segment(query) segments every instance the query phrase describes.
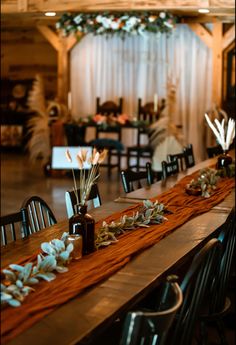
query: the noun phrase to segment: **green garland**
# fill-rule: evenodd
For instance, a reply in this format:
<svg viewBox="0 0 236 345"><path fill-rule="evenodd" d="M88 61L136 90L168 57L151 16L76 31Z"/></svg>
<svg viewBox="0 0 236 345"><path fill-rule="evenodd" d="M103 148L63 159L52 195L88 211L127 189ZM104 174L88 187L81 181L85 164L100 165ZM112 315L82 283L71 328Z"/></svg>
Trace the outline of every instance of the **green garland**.
<svg viewBox="0 0 236 345"><path fill-rule="evenodd" d="M80 33L85 34L92 33L95 35L105 35L108 37L116 34L123 38L130 35L140 35L146 38L146 33L149 32L153 33L159 36L162 33L171 33L174 28L177 21L177 17L174 17L171 13L163 12L158 13L154 12L113 12L115 13L106 12L102 13L65 13L56 24L56 28L62 31L63 35L66 36L72 33Z"/></svg>

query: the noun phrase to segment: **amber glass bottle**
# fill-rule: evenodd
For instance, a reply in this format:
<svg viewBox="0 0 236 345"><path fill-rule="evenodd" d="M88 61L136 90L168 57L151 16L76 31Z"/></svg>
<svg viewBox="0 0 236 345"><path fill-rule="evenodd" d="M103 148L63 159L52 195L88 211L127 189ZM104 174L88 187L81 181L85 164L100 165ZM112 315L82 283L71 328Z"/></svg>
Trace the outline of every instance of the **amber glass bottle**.
<svg viewBox="0 0 236 345"><path fill-rule="evenodd" d="M88 214L87 213L87 205L76 205L76 214L72 216L69 220L69 233L70 235L77 234L81 235L83 240L83 252L82 250L83 255L89 254L90 253L94 251L94 241L95 223L94 219Z"/></svg>

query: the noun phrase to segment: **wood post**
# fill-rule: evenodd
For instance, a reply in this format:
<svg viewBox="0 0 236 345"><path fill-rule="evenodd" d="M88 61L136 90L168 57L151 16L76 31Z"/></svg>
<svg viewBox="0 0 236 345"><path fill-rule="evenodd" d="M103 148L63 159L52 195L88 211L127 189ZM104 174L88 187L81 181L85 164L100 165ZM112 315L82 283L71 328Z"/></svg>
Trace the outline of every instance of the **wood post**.
<svg viewBox="0 0 236 345"><path fill-rule="evenodd" d="M195 32L208 47L212 49L212 58L213 62L212 67L212 103L217 104L215 105L222 106L223 84L223 51L234 41L235 37L235 24L223 35L223 24L224 23L220 22L213 23L213 29L211 34L200 24L194 23L188 23L189 27Z"/></svg>
<svg viewBox="0 0 236 345"><path fill-rule="evenodd" d="M48 26L37 26L38 29L42 34L50 43L58 53L58 66L57 95L58 101L62 103L67 105L69 86L69 52L75 45L78 41L75 36L64 37L60 34L54 33Z"/></svg>

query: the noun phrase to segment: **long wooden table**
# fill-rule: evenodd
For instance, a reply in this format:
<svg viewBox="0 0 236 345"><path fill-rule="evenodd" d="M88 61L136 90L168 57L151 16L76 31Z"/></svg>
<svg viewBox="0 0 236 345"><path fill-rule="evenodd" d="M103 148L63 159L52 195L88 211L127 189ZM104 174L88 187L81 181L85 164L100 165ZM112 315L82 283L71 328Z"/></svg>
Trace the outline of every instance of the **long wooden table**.
<svg viewBox="0 0 236 345"><path fill-rule="evenodd" d="M11 340L8 344L15 345L30 345L35 342L39 345L44 345L54 343L61 345L84 343L88 338L93 340L107 328L117 317L121 317L147 294L160 284L167 274L174 273L186 260L191 258L208 239L216 235L219 228L226 220L234 204L234 189L223 201L208 212L194 218L181 226L175 231L150 248L135 257L123 268L104 281L89 289L63 305L39 321L30 328ZM68 220L57 224L49 229L45 229L25 240L19 240L8 245L2 252L1 266L3 267L18 260L22 255L26 256L30 255L45 241L60 237L61 233L68 230ZM167 190L185 175L214 163L216 158L201 163L189 170L169 179L166 183L160 182L154 184L149 188L145 188L129 193L128 197L137 198L151 198ZM90 212L98 221L113 213L125 209L133 203L127 203L128 199L120 199L120 202L110 202Z"/></svg>

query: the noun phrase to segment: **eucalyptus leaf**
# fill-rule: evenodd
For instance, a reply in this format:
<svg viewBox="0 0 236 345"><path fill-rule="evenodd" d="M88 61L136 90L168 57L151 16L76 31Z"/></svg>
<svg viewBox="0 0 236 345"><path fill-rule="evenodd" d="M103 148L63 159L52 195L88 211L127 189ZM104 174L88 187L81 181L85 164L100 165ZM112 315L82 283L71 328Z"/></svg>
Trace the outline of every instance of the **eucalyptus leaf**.
<svg viewBox="0 0 236 345"><path fill-rule="evenodd" d="M52 246L53 245L57 252L59 252L65 250L65 243L62 241L58 239L55 239L51 241Z"/></svg>
<svg viewBox="0 0 236 345"><path fill-rule="evenodd" d="M71 243L67 245L66 250L69 254L70 253L74 250L74 245Z"/></svg>
<svg viewBox="0 0 236 345"><path fill-rule="evenodd" d="M55 279L56 277L57 276L53 273L51 272L47 272L45 273L41 273L37 274L37 276L35 277L43 279L44 280L49 282Z"/></svg>
<svg viewBox="0 0 236 345"><path fill-rule="evenodd" d="M33 277L32 277L27 280L27 284L33 285L38 283L39 281L37 278Z"/></svg>
<svg viewBox="0 0 236 345"><path fill-rule="evenodd" d="M50 255L55 255L56 253L55 249L47 242L45 242L41 244L41 248L43 251L44 252Z"/></svg>
<svg viewBox="0 0 236 345"><path fill-rule="evenodd" d="M16 286L19 288L22 288L23 286L23 284L21 280L17 280L16 282Z"/></svg>
<svg viewBox="0 0 236 345"><path fill-rule="evenodd" d="M16 280L16 276L15 273L7 269L3 269L2 272L5 274L6 278L13 282Z"/></svg>
<svg viewBox="0 0 236 345"><path fill-rule="evenodd" d="M68 268L66 267L60 266L56 266L55 270L59 273L64 273L68 271Z"/></svg>
<svg viewBox="0 0 236 345"><path fill-rule="evenodd" d="M12 264L8 266L13 270L20 272L22 272L24 270L24 266L21 266L17 264Z"/></svg>
<svg viewBox="0 0 236 345"><path fill-rule="evenodd" d="M67 261L69 258L70 253L67 251L65 251L59 254L59 259L64 260L62 261Z"/></svg>
<svg viewBox="0 0 236 345"><path fill-rule="evenodd" d="M17 307L21 306L21 304L19 300L15 299L12 299L8 301L8 304L12 306L13 307Z"/></svg>
<svg viewBox="0 0 236 345"><path fill-rule="evenodd" d="M56 266L56 260L54 256L50 255L49 255L45 257L42 261L40 265L39 269L45 272L49 272L54 270Z"/></svg>
<svg viewBox="0 0 236 345"><path fill-rule="evenodd" d="M12 299L12 295L9 294L4 292L1 292L0 295L1 301L6 301Z"/></svg>

